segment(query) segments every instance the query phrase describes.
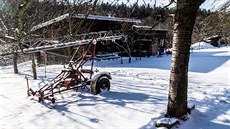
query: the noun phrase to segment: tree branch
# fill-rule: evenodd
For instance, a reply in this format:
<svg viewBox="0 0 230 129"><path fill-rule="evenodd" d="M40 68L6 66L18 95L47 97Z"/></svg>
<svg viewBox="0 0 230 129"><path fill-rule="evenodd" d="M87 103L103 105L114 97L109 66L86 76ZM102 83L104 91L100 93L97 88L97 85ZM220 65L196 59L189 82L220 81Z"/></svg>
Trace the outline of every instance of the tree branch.
<svg viewBox="0 0 230 129"><path fill-rule="evenodd" d="M170 3L169 4L164 6L163 8L167 8L169 6L174 3L176 3L176 1L174 0L170 0Z"/></svg>
<svg viewBox="0 0 230 129"><path fill-rule="evenodd" d="M24 4L19 5L19 9L18 20L18 34L17 34L20 39L22 33L23 27L23 18L24 14L29 7L33 0L26 0Z"/></svg>

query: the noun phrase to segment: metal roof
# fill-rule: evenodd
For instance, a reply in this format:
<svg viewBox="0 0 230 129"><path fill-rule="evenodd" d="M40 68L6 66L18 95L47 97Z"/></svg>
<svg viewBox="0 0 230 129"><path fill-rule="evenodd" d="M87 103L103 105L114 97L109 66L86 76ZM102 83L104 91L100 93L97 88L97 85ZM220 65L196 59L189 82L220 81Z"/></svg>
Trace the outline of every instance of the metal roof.
<svg viewBox="0 0 230 129"><path fill-rule="evenodd" d="M141 23L141 20L140 19L136 19L124 18L115 17L111 16L107 16L95 15L88 15L87 19L94 20L100 20L111 21L122 22L137 23ZM80 18L84 18L87 17L83 14L78 14L72 17Z"/></svg>
<svg viewBox="0 0 230 129"><path fill-rule="evenodd" d="M40 29L47 26L52 24L63 20L67 18L68 16L69 18L69 13L68 13L66 14L65 14L55 18L48 21L44 22L32 27L31 31L36 31L34 30Z"/></svg>
<svg viewBox="0 0 230 129"><path fill-rule="evenodd" d="M99 20L108 21L121 22L136 23L141 23L141 20L139 19L122 18L116 17L106 16L94 15L90 15L86 16L85 14L77 14L73 16L73 17L81 19L85 18L91 20ZM47 26L52 24L63 20L67 18L68 16L69 18L69 13L68 13L66 14L65 14L55 18L48 21L44 22L32 27L31 31L36 31L34 30L40 29Z"/></svg>

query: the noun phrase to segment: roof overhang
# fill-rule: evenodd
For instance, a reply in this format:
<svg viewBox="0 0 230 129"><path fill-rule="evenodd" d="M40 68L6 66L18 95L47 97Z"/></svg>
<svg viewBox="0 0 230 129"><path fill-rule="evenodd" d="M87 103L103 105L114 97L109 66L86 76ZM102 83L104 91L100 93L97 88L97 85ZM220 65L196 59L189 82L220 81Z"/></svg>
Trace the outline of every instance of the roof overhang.
<svg viewBox="0 0 230 129"><path fill-rule="evenodd" d="M116 17L107 16L93 15L88 15L88 16L84 14L78 14L71 16L74 18L84 19L85 17L85 19L94 20L110 21L116 22L120 22L133 23L138 24L136 23L141 23L141 20L139 19L122 18ZM67 14L65 14L55 18L48 21L44 22L32 27L31 31L34 31L50 25L63 20L69 17L70 16L68 12Z"/></svg>

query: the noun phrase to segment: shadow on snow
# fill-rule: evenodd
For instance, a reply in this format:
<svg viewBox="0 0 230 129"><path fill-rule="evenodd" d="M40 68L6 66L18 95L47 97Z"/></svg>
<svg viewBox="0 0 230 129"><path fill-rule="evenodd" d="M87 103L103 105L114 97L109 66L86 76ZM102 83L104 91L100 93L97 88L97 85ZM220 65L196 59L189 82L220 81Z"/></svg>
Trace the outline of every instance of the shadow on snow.
<svg viewBox="0 0 230 129"><path fill-rule="evenodd" d="M170 70L171 59L171 55L164 55L161 57L151 56L150 58L146 57L142 57L141 60L135 60L137 59L133 57L131 63L128 63L128 58L123 58L124 62L123 64L120 64L120 60L106 61L99 61L95 62L95 66L102 67L111 67L134 68L154 68L166 70ZM215 56L215 54L219 54L228 52L229 51L224 51L222 52L194 52L190 53L190 56L189 71L192 72L207 73L212 71L214 70L223 64L230 59L230 56Z"/></svg>

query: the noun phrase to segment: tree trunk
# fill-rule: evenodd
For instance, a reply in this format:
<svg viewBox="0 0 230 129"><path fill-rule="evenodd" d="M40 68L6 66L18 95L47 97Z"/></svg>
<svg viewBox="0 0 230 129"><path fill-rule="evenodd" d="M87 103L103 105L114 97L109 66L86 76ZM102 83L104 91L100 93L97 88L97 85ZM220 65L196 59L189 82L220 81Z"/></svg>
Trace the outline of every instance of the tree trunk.
<svg viewBox="0 0 230 129"><path fill-rule="evenodd" d="M170 117L175 117L179 118L183 116L183 115L187 115L187 98L188 76L188 66L189 62L191 39L193 28L195 22L197 10L199 9L199 7L204 0L178 0L177 3L177 8L175 16L175 20L173 34L173 45L172 58L170 76L170 83L168 101L167 113L166 115Z"/></svg>
<svg viewBox="0 0 230 129"><path fill-rule="evenodd" d="M32 54L32 66L33 78L36 79L37 79L36 65L35 61L34 54Z"/></svg>
<svg viewBox="0 0 230 129"><path fill-rule="evenodd" d="M14 73L17 74L18 72L17 62L18 54L16 53L14 54L13 55L13 61Z"/></svg>

